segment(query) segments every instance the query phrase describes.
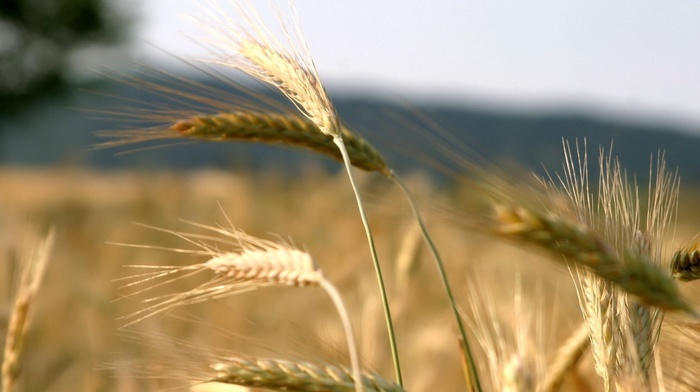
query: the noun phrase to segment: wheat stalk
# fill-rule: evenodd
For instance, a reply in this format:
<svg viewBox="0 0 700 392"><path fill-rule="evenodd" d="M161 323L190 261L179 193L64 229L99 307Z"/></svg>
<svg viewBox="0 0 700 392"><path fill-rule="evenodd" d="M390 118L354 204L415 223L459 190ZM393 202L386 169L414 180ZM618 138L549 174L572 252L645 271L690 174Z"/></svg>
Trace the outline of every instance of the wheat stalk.
<svg viewBox="0 0 700 392"><path fill-rule="evenodd" d="M263 83L275 88L288 97L301 112L318 127L319 131L333 138L333 143L339 148L356 201L361 220L363 224L372 258L382 302L396 376L398 383L403 384L396 341L387 292L373 237L359 191L355 183L351 161L344 141L339 119L335 109L320 80L311 56L298 26L287 26L279 19L288 41L289 45L282 44L263 23L256 11L249 4L246 8L238 2L238 12L244 23L237 23L229 18L221 9L215 8L216 14L208 13L211 17L207 24L203 19L199 23L212 39L211 44L225 53L212 62L239 70ZM294 37L298 42L291 42Z"/></svg>
<svg viewBox="0 0 700 392"><path fill-rule="evenodd" d="M263 113L250 109L230 111L215 115L195 115L176 122L168 129L120 131L107 134L122 139L102 145L107 146L170 137L175 134L183 136L213 140L234 140L278 143L305 147L344 161L368 239L383 303L395 366L399 383L401 379L399 362L387 296L373 238L349 165L392 177L405 192L436 262L460 331L462 345L469 365L468 383L480 389L467 338L442 262L408 190L397 176L387 166L380 154L362 139L341 126L335 110L320 80L308 50L298 29L282 26L291 45L285 45L276 40L252 8L238 4L238 10L244 21L242 24L227 16L218 6L206 14L210 17L195 20L209 35L212 46L221 50L220 56L211 62L240 70L264 83L275 87L291 100L308 120L288 113L282 114ZM167 97L172 94L201 105L221 108L223 105L208 97L200 97L175 89L159 87L156 83L155 88ZM186 86L196 90L199 86L184 82ZM331 139L338 149L330 147ZM291 38L297 38L296 46Z"/></svg>
<svg viewBox="0 0 700 392"><path fill-rule="evenodd" d="M482 389L476 365L465 329L464 323L451 288L445 267L437 247L429 233L418 208L415 202L412 194L401 178L392 170L391 177L394 182L404 193L408 201L415 219L419 227L424 240L428 246L436 266L444 289L448 298L449 303L459 331L459 340L462 357L464 362L463 365L467 386L470 390L480 392Z"/></svg>
<svg viewBox="0 0 700 392"><path fill-rule="evenodd" d="M44 274L54 242L54 234L52 230L27 256L22 259L20 270L20 279L10 317L5 340L2 368L2 392L11 392L20 376L22 371L21 364L27 333L31 324L37 294L43 280Z"/></svg>

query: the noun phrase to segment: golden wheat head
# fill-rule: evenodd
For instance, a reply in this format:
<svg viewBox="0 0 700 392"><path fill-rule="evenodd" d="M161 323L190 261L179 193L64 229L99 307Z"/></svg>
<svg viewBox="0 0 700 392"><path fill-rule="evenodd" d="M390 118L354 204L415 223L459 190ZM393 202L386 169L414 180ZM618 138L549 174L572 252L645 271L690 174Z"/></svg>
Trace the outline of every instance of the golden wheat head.
<svg viewBox="0 0 700 392"><path fill-rule="evenodd" d="M248 358L239 356L227 358L223 361L212 365L212 370L216 371L216 376L207 381L213 381L251 387L262 388L279 391L309 391L350 392L356 390L355 381L350 370L344 367L325 363L301 362L273 359ZM361 373L363 391L374 392L399 392L404 391L402 387L386 380L380 376L372 373Z"/></svg>
<svg viewBox="0 0 700 392"><path fill-rule="evenodd" d="M189 253L209 257L206 262L183 266L160 266L136 265L131 267L150 269L155 271L124 278L134 281L121 287L126 288L149 283L147 287L129 295L133 296L196 274L209 273L211 279L185 292L166 295L147 299L145 308L125 317L131 324L178 307L224 297L266 286L292 286L301 287L321 285L324 278L309 254L283 242L275 242L256 238L236 229L229 229L196 224L197 226L213 232L220 237L172 231L163 229L158 229L175 235L189 242L199 248L194 250L165 248L172 251ZM227 251L219 250L220 243L233 248ZM153 248L153 246L144 245L139 247Z"/></svg>
<svg viewBox="0 0 700 392"><path fill-rule="evenodd" d="M672 276L678 280L686 282L695 280L700 278L700 242L696 241L677 250L673 255L670 266Z"/></svg>
<svg viewBox="0 0 700 392"><path fill-rule="evenodd" d="M236 4L240 20L235 20L218 7L214 7L207 19L198 23L210 38L209 43L223 54L211 62L239 70L260 81L276 88L291 100L299 110L315 124L322 133L332 136L341 136L340 123L335 109L319 77L298 25L288 26L278 18L282 29L286 35L286 43L275 37L268 27L264 25L258 13L249 5Z"/></svg>

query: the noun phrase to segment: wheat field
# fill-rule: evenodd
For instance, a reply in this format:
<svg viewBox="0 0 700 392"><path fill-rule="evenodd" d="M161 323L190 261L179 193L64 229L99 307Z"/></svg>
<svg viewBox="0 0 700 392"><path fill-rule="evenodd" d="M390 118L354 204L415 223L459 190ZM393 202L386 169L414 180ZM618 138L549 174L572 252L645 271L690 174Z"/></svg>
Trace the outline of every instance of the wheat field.
<svg viewBox="0 0 700 392"><path fill-rule="evenodd" d="M700 382L692 370L700 353L696 338L700 317L692 280L700 277L694 190L681 190L678 175L665 166L663 152L652 158L648 183L639 183L609 151L591 157L584 141L563 141L562 165L543 177L503 169L497 162L471 162L443 131L423 134L462 169L452 172L453 183L433 184L426 173L397 173L377 149L341 121L317 71L299 27L279 18L284 37L275 36L248 3L236 4L237 18L212 2L196 20L208 36L213 56L197 67L216 66L241 72L279 93L281 101L213 99L217 91L176 78L183 90L122 74L122 80L169 98L168 104L143 102L108 112L125 120L151 121L152 126L103 132L105 149L169 139L213 143L274 143L340 161L336 174L308 167L299 177L279 171L253 172L92 171L86 168L3 168L0 172L0 278L4 281L2 325L6 325L2 369L3 391L262 390L299 391L628 391L698 390ZM234 79L221 78L239 89Z"/></svg>
<svg viewBox="0 0 700 392"><path fill-rule="evenodd" d="M218 348L252 355L346 363L342 331L330 301L317 290L268 289L186 307L176 314L153 318L132 327L132 332L121 331L121 318L142 308L136 299L120 298L121 279L136 273L124 265L190 265L195 261L192 255L114 245L110 242L184 248L188 245L176 237L134 223L190 232L197 231L182 220L227 225L227 219L254 235L271 239L270 233L295 239L321 264L346 298L357 332L363 366L390 378L391 368L377 300L360 225L353 211L342 207L353 199L343 176L311 172L290 182L279 177L208 171L188 173L93 172L82 169L38 169L4 168L0 174L2 234L3 325L7 324L18 259L47 227L55 227L56 239L45 281L36 299L37 309L24 352L20 390L93 391L159 390L172 387L185 390L206 371ZM504 334L511 335L526 322L541 339L542 359L551 358L582 320L574 287L568 270L549 261L547 257L453 225L438 214L428 220L445 257L458 301L467 314L476 306L481 317L474 324L499 322ZM366 175L360 179L365 192L377 195L369 209L387 273L408 390L465 390L456 335L438 280L406 209L396 206L397 190ZM575 371L568 375L563 390L601 390L588 351ZM678 373L688 365L681 356L678 333L671 324L663 330L661 351L668 350L672 368ZM692 193L683 196L677 238L692 237L698 215ZM439 198L421 175L408 181L426 198ZM692 340L683 340L683 350L697 349ZM516 281L521 283L521 303L516 305ZM454 191L462 205L468 189ZM693 283L684 288L693 299ZM471 289L483 298L474 303ZM486 361L481 349L477 356Z"/></svg>

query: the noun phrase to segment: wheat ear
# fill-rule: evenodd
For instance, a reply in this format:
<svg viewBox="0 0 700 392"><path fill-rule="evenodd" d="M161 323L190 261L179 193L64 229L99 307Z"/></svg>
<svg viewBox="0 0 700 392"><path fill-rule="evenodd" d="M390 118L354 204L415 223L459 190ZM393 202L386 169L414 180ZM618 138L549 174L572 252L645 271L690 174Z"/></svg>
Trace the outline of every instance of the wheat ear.
<svg viewBox="0 0 700 392"><path fill-rule="evenodd" d="M27 333L30 326L37 293L41 285L45 271L54 242L54 234L52 230L36 248L31 250L30 254L23 258L20 267L20 280L17 290L6 334L2 367L2 392L11 392L21 374L21 361Z"/></svg>
<svg viewBox="0 0 700 392"><path fill-rule="evenodd" d="M624 346L621 330L621 319L618 313L618 298L620 291L610 282L596 275L588 267L576 266L576 275L578 279L579 303L588 326L590 340L596 373L603 379L605 391L613 391L618 367L618 355L623 351L620 346Z"/></svg>
<svg viewBox="0 0 700 392"><path fill-rule="evenodd" d="M372 234L360 195L353 176L351 160L344 142L339 119L335 109L319 77L308 49L298 26L287 26L280 20L290 45L285 46L273 36L252 7L238 4L239 15L244 19L244 24L239 24L227 17L220 9L210 22L221 27L214 28L204 23L200 23L213 39L212 44L226 53L236 53L235 55L225 54L213 62L239 70L260 81L276 88L293 102L296 107L326 135L331 136L342 157L351 187L355 196L361 220L363 224L371 254L381 297L397 381L402 386L402 376L392 318L382 272ZM291 42L294 37L298 42Z"/></svg>
<svg viewBox="0 0 700 392"><path fill-rule="evenodd" d="M343 161L342 155L333 142L333 137L320 132L315 123L303 117L291 114L283 114L251 112L234 112L210 116L196 116L190 119L178 121L171 126L172 130L183 136L212 140L241 141L272 143L302 147L328 156L339 161ZM343 126L340 130L352 165L358 168L368 171L376 171L389 176L389 170L382 156L365 140Z"/></svg>
<svg viewBox="0 0 700 392"><path fill-rule="evenodd" d="M672 276L676 279L686 282L695 280L700 278L700 243L695 242L677 250L673 255L670 266Z"/></svg>
<svg viewBox="0 0 700 392"><path fill-rule="evenodd" d="M497 232L505 237L531 244L564 257L558 260L567 260L589 268L597 275L606 280L614 283L646 304L669 310L681 310L694 313L693 307L681 297L672 279L662 270L644 256L630 249L623 255L624 262L614 255L609 245L587 226L576 224L550 214L542 214L521 206L517 207L498 205L496 209Z"/></svg>
<svg viewBox="0 0 700 392"><path fill-rule="evenodd" d="M501 317L493 292L487 289L483 274L476 273L472 276L480 276L479 281L472 277L468 285L471 314L463 313L464 321L470 326L476 341L481 347L484 355L492 390L512 392L540 390L540 385L544 381L545 349L542 319L543 310L541 301L530 298L523 292L521 276L517 275L514 286L512 310L504 309L509 316Z"/></svg>
<svg viewBox="0 0 700 392"><path fill-rule="evenodd" d="M558 208L559 212L592 229L600 238L604 238L610 249L624 263L633 263L643 259L660 269L663 256L663 241L676 216L679 182L678 175L666 171L663 154L657 154L656 163L650 161L649 198L646 210L646 219L642 219L642 212L636 183L629 181L618 160L601 149L599 161L600 174L597 193L590 192L585 148L582 156L577 144L574 154L568 143L564 141L565 163L565 175L560 180L562 187L551 193L570 201L567 209ZM604 378L607 390L612 390L619 382L649 384L651 369L663 315L663 309L646 305L630 298L628 294L594 274L586 267L579 266L575 269L578 279L581 305L589 326L597 372Z"/></svg>
<svg viewBox="0 0 700 392"><path fill-rule="evenodd" d="M109 142L100 144L100 147L110 147L158 139L190 138L216 142L227 141L265 143L304 148L327 156L338 161L343 162L342 155L333 141L333 137L320 132L316 124L302 116L290 113L281 114L277 113L242 110L214 115L198 115L176 121L168 129L127 130L104 132L100 136L116 138ZM341 131L352 165L366 171L377 171L388 177L390 172L382 156L366 140L342 126Z"/></svg>
<svg viewBox="0 0 700 392"><path fill-rule="evenodd" d="M217 242L228 243L233 240L239 248L232 252L221 252L215 244L207 244L205 240L211 237L160 229L184 239L201 249L193 251L178 249L169 249L174 251L208 255L213 256L207 262L181 267L135 266L159 270L152 273L138 275L137 280L123 287L128 287L164 278L169 278L137 292L144 292L181 278L201 272L213 273L213 278L206 282L187 292L153 298L146 301L157 303L126 317L132 319L127 325L135 323L148 317L168 311L176 307L231 295L264 286L278 285L299 287L316 286L323 288L332 300L339 314L346 336L352 371L356 379L360 379L360 365L358 351L350 318L341 296L333 284L327 279L308 253L297 249L286 243L268 241L251 236L237 229L227 229L196 224L199 226L229 238ZM362 392L362 384L357 383L355 392ZM170 277L183 272L185 276Z"/></svg>
<svg viewBox="0 0 700 392"><path fill-rule="evenodd" d="M280 391L340 391L346 392L355 390L355 385L358 378L352 374L344 367L323 363L297 362L275 359L264 359L241 357L230 357L210 366L217 374L208 381L212 381ZM375 374L369 373L362 373L360 379L365 391L372 392L400 392L405 390L399 385L392 383Z"/></svg>

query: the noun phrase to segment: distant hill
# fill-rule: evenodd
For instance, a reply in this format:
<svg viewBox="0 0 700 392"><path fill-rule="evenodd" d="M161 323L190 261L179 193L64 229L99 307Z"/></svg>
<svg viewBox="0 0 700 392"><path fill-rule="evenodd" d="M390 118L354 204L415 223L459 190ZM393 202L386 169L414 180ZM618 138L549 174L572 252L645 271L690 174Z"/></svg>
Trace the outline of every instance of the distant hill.
<svg viewBox="0 0 700 392"><path fill-rule="evenodd" d="M474 108L431 104L402 105L372 97L335 95L333 99L343 120L377 146L397 170L431 169L430 160L446 158L440 146L457 146L457 142L446 142L438 133L445 131L473 150L459 149L461 155L473 160L477 154L498 165L514 164L538 171L543 167L553 170L561 169L562 153L562 139L587 141L589 155L596 159L599 146L609 147L613 142L613 150L630 173L638 173L641 180L649 173L650 154L665 150L669 168L678 168L684 182L700 182L700 129L682 129L661 125L642 125L579 114L523 114L478 110ZM88 110L107 111L124 102L94 93L99 92L156 105L160 103L158 97L111 81L102 81L74 90L61 99L42 102L35 109L11 119L0 119L0 164L40 165L76 164L107 168L139 167L146 168L196 169L206 167L239 170L281 169L296 172L305 165L314 165L337 169L337 164L310 153L289 149L248 144L200 143L139 151L124 155L115 155L115 150L95 150L90 147L101 140L95 137L95 131L124 127Z"/></svg>

